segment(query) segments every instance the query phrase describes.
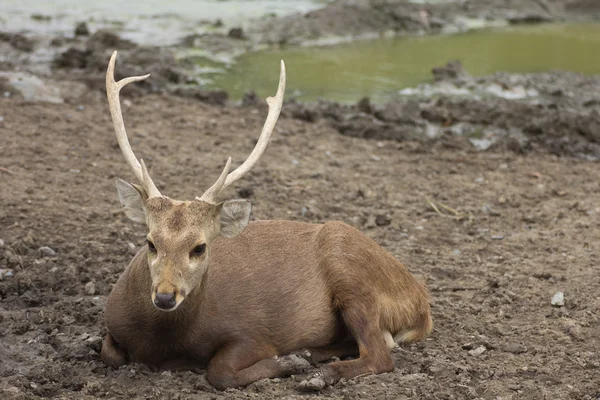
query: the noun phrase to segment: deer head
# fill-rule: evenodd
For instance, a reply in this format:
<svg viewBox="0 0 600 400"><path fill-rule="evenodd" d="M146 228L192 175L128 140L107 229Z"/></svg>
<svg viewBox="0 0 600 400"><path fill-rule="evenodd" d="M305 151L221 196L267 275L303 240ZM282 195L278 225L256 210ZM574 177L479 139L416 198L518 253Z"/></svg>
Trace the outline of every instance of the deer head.
<svg viewBox="0 0 600 400"><path fill-rule="evenodd" d="M162 195L150 177L143 160L137 160L131 148L125 129L119 98L119 91L129 83L147 79L150 75L125 78L117 82L113 79L117 51L112 54L107 70L106 81L108 102L119 146L127 162L137 177L139 184L133 184L117 179L116 184L119 198L127 216L134 221L145 223L148 229L147 242L147 255L152 281L149 297L157 308L164 311L174 311L192 290L198 287L207 270L211 244L218 236L232 237L242 232L248 223L251 209L250 201L237 199L218 202L219 193L245 175L254 166L265 150L281 110L285 88L285 66L282 60L279 84L276 96L267 98L269 110L262 132L255 147L246 161L230 173L231 157L227 161L223 171L214 184L201 196L191 201L177 201Z"/></svg>

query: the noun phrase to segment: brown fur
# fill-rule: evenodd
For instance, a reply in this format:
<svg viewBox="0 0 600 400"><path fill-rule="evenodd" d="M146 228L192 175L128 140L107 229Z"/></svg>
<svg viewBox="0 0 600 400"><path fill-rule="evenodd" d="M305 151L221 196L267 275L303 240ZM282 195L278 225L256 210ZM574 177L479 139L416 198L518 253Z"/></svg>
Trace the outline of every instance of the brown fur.
<svg viewBox="0 0 600 400"><path fill-rule="evenodd" d="M232 239L219 236L219 206L198 201L179 202L163 198L150 198L145 205L149 234L158 251L153 256L146 246L139 252L117 282L108 300L105 313L109 332L102 348L102 359L111 366L118 367L129 361L140 362L157 368L186 369L208 368L207 377L211 384L220 389L247 385L255 380L294 373L301 365L289 353L308 348L309 360L316 362L338 355L359 355L359 359L331 363L322 368L320 375L325 383L332 384L341 378L391 371L394 365L384 339L384 331L407 340L420 340L430 333L432 325L426 289L392 256L358 230L337 221L318 225L286 221L263 221L250 223L242 233ZM152 304L153 296L157 292L176 292L179 306L172 312L161 311ZM203 257L193 258L189 250L201 242L206 242L207 250Z"/></svg>

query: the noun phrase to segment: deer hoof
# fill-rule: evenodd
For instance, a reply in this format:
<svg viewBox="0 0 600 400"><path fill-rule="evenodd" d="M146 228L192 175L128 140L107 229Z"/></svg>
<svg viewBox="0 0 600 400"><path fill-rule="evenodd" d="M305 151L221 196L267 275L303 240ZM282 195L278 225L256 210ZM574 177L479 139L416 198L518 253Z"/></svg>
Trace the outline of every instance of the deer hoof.
<svg viewBox="0 0 600 400"><path fill-rule="evenodd" d="M319 360L315 360L315 359L312 352L308 350L301 350L299 351L293 352L292 354L296 355L302 358L310 363L310 365L317 365Z"/></svg>
<svg viewBox="0 0 600 400"><path fill-rule="evenodd" d="M283 373L290 375L295 374L299 374L307 372L310 367L310 363L308 361L296 354L291 354L278 358L279 365L286 371Z"/></svg>

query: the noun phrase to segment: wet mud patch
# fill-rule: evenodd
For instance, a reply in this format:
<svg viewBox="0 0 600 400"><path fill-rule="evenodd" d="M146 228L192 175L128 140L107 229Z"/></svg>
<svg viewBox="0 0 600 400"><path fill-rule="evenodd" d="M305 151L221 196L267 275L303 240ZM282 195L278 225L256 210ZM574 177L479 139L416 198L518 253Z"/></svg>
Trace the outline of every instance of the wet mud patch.
<svg viewBox="0 0 600 400"><path fill-rule="evenodd" d="M326 120L343 135L369 139L406 141L443 142L447 145L462 148L470 147L481 150L498 149L526 153L536 149L554 154L596 159L600 158L600 77L558 71L536 74L513 74L499 73L489 76L474 78L463 70L459 62L454 61L443 67L436 68L432 71L435 78L435 83L421 85L414 89L402 89L400 98L382 105L374 105L366 98L351 106L324 101L311 104L293 103L284 110L289 116L305 121L314 122L321 119Z"/></svg>

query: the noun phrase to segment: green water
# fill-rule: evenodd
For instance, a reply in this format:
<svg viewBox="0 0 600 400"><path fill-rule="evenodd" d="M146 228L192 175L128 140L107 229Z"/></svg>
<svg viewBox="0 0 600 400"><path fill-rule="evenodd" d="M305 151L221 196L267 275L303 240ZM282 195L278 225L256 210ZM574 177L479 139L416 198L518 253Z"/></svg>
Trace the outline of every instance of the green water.
<svg viewBox="0 0 600 400"><path fill-rule="evenodd" d="M245 91L253 89L262 97L274 94L277 87L279 60L285 59L288 74L287 97L294 95L300 100L311 101L322 98L345 102L353 102L364 96L370 96L373 101L380 102L396 97L399 90L432 80L431 69L453 59L459 59L470 74L478 76L501 71L522 73L547 71L553 69L570 70L586 74L600 74L600 24L547 25L527 26L471 31L463 34L391 38L326 47L296 48L258 52L244 55L223 74L213 74L211 86L227 90L235 98L240 98Z"/></svg>

